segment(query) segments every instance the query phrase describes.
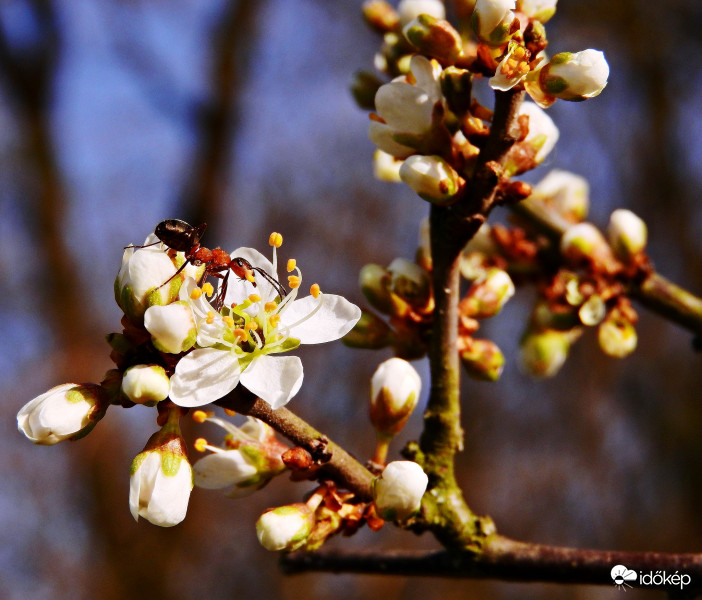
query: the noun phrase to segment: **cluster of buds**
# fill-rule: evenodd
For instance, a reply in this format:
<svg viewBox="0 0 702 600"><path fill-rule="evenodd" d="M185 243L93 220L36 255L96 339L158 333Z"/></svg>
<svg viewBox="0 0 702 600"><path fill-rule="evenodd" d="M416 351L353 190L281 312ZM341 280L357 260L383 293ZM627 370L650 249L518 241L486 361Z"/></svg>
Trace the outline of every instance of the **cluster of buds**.
<svg viewBox="0 0 702 600"><path fill-rule="evenodd" d="M100 384L63 384L30 401L17 414L18 429L36 444L52 444L86 435L104 415L108 405L155 407L156 422L161 426L134 460L131 471L130 507L135 519L140 516L159 526L172 526L184 518L193 481L200 487L227 488L229 495L240 496L260 488L285 468L280 456L287 448L276 441L270 428L255 420L239 428L200 410L199 422L210 421L224 427L228 434L222 447L211 446L202 438L195 445L198 450L212 453L191 467L178 421L191 408L214 402L232 391L240 383L275 409L289 401L300 388L304 374L299 357L281 356L304 343L315 344L342 338L360 318L361 310L340 296L322 293L315 283L306 297L299 298L302 274L293 258L287 262L289 292L279 283L276 251L282 243L281 234L272 234L269 241L274 253L272 262L252 248L238 248L231 257L221 249L209 250L198 245L204 226L193 228L181 221L165 221L155 229L184 237L148 237L142 246L127 246L114 285L115 298L123 313L121 332L107 335L116 368L109 370ZM203 281L209 273L225 282L217 294L209 283Z"/></svg>
<svg viewBox="0 0 702 600"><path fill-rule="evenodd" d="M352 91L362 107L376 109L371 115L369 134L376 147L376 175L392 181L402 180L422 198L434 204L445 205L459 202L466 192L478 156L488 133L493 114L472 96L474 75L489 76L489 85L497 92L523 88L536 103L525 103L519 114L520 133L504 165L504 176L512 176L533 168L543 161L558 140L558 130L542 110L558 99L576 101L596 97L607 84L609 68L602 52L590 49L575 53L563 52L548 59L544 51L548 43L544 25L555 13L557 0L479 0L460 4L457 15L472 26L458 31L447 21L443 3L436 0L402 0L395 10L384 0L372 0L364 5L364 13L368 22L384 36L382 49L376 57L375 68L393 79L385 84L376 75L364 72L357 75Z"/></svg>
<svg viewBox="0 0 702 600"><path fill-rule="evenodd" d="M387 268L373 263L365 266L361 269L359 278L361 289L371 306L379 312L389 317L388 322L370 310L363 310L361 318L353 329L343 340L345 344L355 347L376 349L393 346L396 355L408 359L419 358L425 354L428 340L428 330L431 323L434 303L430 271L430 259L426 250L421 264L402 258L395 259Z"/></svg>

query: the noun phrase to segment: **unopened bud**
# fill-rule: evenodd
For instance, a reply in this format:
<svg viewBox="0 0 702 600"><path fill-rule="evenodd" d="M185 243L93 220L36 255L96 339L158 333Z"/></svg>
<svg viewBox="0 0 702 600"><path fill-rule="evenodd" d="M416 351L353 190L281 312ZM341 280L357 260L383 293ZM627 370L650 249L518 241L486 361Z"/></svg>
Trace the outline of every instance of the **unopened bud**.
<svg viewBox="0 0 702 600"><path fill-rule="evenodd" d="M441 205L451 204L456 200L456 196L465 182L460 176L445 160L438 156L413 155L406 159L400 169L400 177L408 185L423 199L434 204Z"/></svg>
<svg viewBox="0 0 702 600"><path fill-rule="evenodd" d="M568 228L561 238L560 247L561 253L568 259L575 262L590 261L596 264L603 264L613 259L610 247L601 232L593 225L587 222L583 222L574 225Z"/></svg>
<svg viewBox="0 0 702 600"><path fill-rule="evenodd" d="M136 404L142 404L148 406L152 406L165 399L168 395L170 388L170 383L169 378L162 366L153 364L149 365L136 365L129 368L125 371L122 379L121 388L123 392L130 400Z"/></svg>
<svg viewBox="0 0 702 600"><path fill-rule="evenodd" d="M636 330L631 321L625 318L619 310L613 309L607 316L605 320L601 323L598 329L598 342L603 352L608 355L617 358L623 358L629 355L636 349L637 343L637 335Z"/></svg>
<svg viewBox="0 0 702 600"><path fill-rule="evenodd" d="M144 326L151 335L154 347L163 352L174 354L178 354L189 349L196 343L197 332L191 308L185 301L179 301L163 306L151 306L144 315Z"/></svg>
<svg viewBox="0 0 702 600"><path fill-rule="evenodd" d="M351 83L351 92L359 107L366 110L375 110L375 95L380 87L384 83L378 76L371 72L362 70L354 73Z"/></svg>
<svg viewBox="0 0 702 600"><path fill-rule="evenodd" d="M532 195L526 200L527 204L534 202L542 203L558 212L562 217L571 222L578 223L586 218L589 207L589 186L586 179L573 173L564 170L554 169L547 174L532 190Z"/></svg>
<svg viewBox="0 0 702 600"><path fill-rule="evenodd" d="M403 161L395 158L394 156L378 149L374 152L373 159L373 168L374 176L381 181L396 182L400 182L401 180L399 172Z"/></svg>
<svg viewBox="0 0 702 600"><path fill-rule="evenodd" d="M564 52L554 55L547 65L540 70L538 82L541 89L547 95L569 101L579 101L591 98L599 95L606 85L609 74L609 67L603 53L594 49L589 49L576 53Z"/></svg>
<svg viewBox="0 0 702 600"><path fill-rule="evenodd" d="M395 30L399 24L399 18L398 14L392 6L383 0L367 0L362 7L363 15L369 25L382 33Z"/></svg>
<svg viewBox="0 0 702 600"><path fill-rule="evenodd" d="M517 0L517 10L523 13L527 16L543 23L547 22L555 13L556 9L557 0Z"/></svg>
<svg viewBox="0 0 702 600"><path fill-rule="evenodd" d="M400 20L403 26L409 23L422 14L426 14L438 19L445 19L445 7L442 0L401 0L398 6L397 10L399 14Z"/></svg>
<svg viewBox="0 0 702 600"><path fill-rule="evenodd" d="M445 64L454 64L463 52L463 44L460 34L451 25L448 21L436 18L428 14L421 14L403 27L403 32L408 41L424 55L435 58Z"/></svg>
<svg viewBox="0 0 702 600"><path fill-rule="evenodd" d="M644 221L630 210L622 209L617 209L611 215L607 231L607 235L611 246L618 258L628 262L631 258L644 251L647 243L647 227Z"/></svg>
<svg viewBox="0 0 702 600"><path fill-rule="evenodd" d="M389 463L381 475L373 481L372 490L374 501L378 513L384 520L405 520L420 507L422 498L428 483L428 477L417 463L410 461L394 461Z"/></svg>
<svg viewBox="0 0 702 600"><path fill-rule="evenodd" d="M504 355L496 344L490 340L469 338L463 338L459 354L462 364L468 375L474 379L485 381L497 381L503 371L505 360Z"/></svg>
<svg viewBox="0 0 702 600"><path fill-rule="evenodd" d="M415 263L403 258L395 258L387 269L391 276L391 288L394 294L415 308L424 308L429 302L431 298L431 285L429 274L421 267Z"/></svg>
<svg viewBox="0 0 702 600"><path fill-rule="evenodd" d="M581 322L587 326L593 326L598 324L602 321L606 314L606 307L605 303L599 295L593 294L581 305L578 311L578 315Z"/></svg>
<svg viewBox="0 0 702 600"><path fill-rule="evenodd" d="M472 84L473 76L471 72L467 70L453 66L448 66L442 73L440 81L442 92L451 111L460 117L469 111L472 99Z"/></svg>
<svg viewBox="0 0 702 600"><path fill-rule="evenodd" d="M393 338L392 331L388 325L381 319L373 313L366 311L362 311L361 317L351 330L342 339L343 343L350 347L372 349L378 349L386 347L392 344Z"/></svg>
<svg viewBox="0 0 702 600"><path fill-rule="evenodd" d="M512 11L515 9L515 0L477 0L475 4L475 9L472 18L471 24L479 39L484 43L496 46L502 45L508 40L512 32L512 26L515 16Z"/></svg>
<svg viewBox="0 0 702 600"><path fill-rule="evenodd" d="M361 268L359 275L359 281L362 292L371 304L371 305L387 315L392 312L392 301L390 295L390 290L391 276L387 269L377 264L368 264Z"/></svg>
<svg viewBox="0 0 702 600"><path fill-rule="evenodd" d="M460 310L462 315L478 319L486 318L496 315L514 294L515 290L514 284L506 271L496 268L491 268L475 281L467 293L466 297L461 301Z"/></svg>
<svg viewBox="0 0 702 600"><path fill-rule="evenodd" d="M380 364L371 378L370 419L377 432L384 436L394 436L402 429L417 404L421 388L421 379L419 375L409 362L399 358L391 358Z"/></svg>
<svg viewBox="0 0 702 600"><path fill-rule="evenodd" d="M298 503L270 509L262 514L256 522L256 532L259 541L264 548L270 551L292 551L302 546L309 536L315 523L314 511L304 503Z"/></svg>
<svg viewBox="0 0 702 600"><path fill-rule="evenodd" d="M530 332L522 339L520 347L520 366L524 372L537 377L552 377L559 371L567 358L570 347L570 341L568 333L552 330L543 330L545 331Z"/></svg>

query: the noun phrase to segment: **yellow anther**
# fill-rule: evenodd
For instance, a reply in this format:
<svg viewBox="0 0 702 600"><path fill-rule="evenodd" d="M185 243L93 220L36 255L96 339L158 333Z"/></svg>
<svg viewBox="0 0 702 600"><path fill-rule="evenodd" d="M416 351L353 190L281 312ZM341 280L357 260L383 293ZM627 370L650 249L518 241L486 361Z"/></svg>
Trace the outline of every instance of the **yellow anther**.
<svg viewBox="0 0 702 600"><path fill-rule="evenodd" d="M214 294L214 289L212 285L208 282L206 282L206 283L202 285L202 291L208 296L212 296L213 292Z"/></svg>
<svg viewBox="0 0 702 600"><path fill-rule="evenodd" d="M277 302L271 301L266 303L265 302L264 309L266 312L273 312L278 306Z"/></svg>
<svg viewBox="0 0 702 600"><path fill-rule="evenodd" d="M279 248L282 245L283 239L281 234L277 232L272 232L269 237L269 245L273 247Z"/></svg>
<svg viewBox="0 0 702 600"><path fill-rule="evenodd" d="M228 416L232 417L236 416L237 412L231 409L225 408L224 411Z"/></svg>
<svg viewBox="0 0 702 600"><path fill-rule="evenodd" d="M259 295L255 294L251 294L248 298L252 303L258 302L262 299L261 298Z"/></svg>
<svg viewBox="0 0 702 600"><path fill-rule="evenodd" d="M197 410L192 413L192 417L196 422L201 423L205 422L207 419L213 415L213 413L209 413L203 410Z"/></svg>
<svg viewBox="0 0 702 600"><path fill-rule="evenodd" d="M207 444L207 440L203 438L197 438L194 443L194 447L196 451L200 452L204 452L206 449Z"/></svg>
<svg viewBox="0 0 702 600"><path fill-rule="evenodd" d="M319 284L315 283L310 288L310 293L314 298L318 298L321 292Z"/></svg>
<svg viewBox="0 0 702 600"><path fill-rule="evenodd" d="M212 324L214 321L215 313L212 311L208 311L206 318L206 323L208 324Z"/></svg>
<svg viewBox="0 0 702 600"><path fill-rule="evenodd" d="M301 282L301 278L298 276L294 276L290 275L292 276L288 276L288 286L292 289L298 288Z"/></svg>
<svg viewBox="0 0 702 600"><path fill-rule="evenodd" d="M239 341L244 342L248 340L248 336L246 331L244 329L238 328L233 330L233 333L235 337L239 339Z"/></svg>
<svg viewBox="0 0 702 600"><path fill-rule="evenodd" d="M256 330L258 329L258 325L257 323L253 321L249 321L245 326L245 331L249 331Z"/></svg>
<svg viewBox="0 0 702 600"><path fill-rule="evenodd" d="M203 292L201 288L195 287L197 288L194 288L190 296L191 299L196 300L201 297L201 296Z"/></svg>
<svg viewBox="0 0 702 600"><path fill-rule="evenodd" d="M292 272L296 267L296 261L294 258L290 258L287 262L287 272Z"/></svg>
<svg viewBox="0 0 702 600"><path fill-rule="evenodd" d="M234 323L235 325L234 319L230 316L227 316L223 317L223 319L224 323L230 328L234 328Z"/></svg>
<svg viewBox="0 0 702 600"><path fill-rule="evenodd" d="M269 322L272 327L276 327L278 323L280 320L280 315L278 314L274 314L269 317Z"/></svg>
<svg viewBox="0 0 702 600"><path fill-rule="evenodd" d="M246 280L254 284L255 280L253 271L249 270L246 270L246 272L245 276Z"/></svg>

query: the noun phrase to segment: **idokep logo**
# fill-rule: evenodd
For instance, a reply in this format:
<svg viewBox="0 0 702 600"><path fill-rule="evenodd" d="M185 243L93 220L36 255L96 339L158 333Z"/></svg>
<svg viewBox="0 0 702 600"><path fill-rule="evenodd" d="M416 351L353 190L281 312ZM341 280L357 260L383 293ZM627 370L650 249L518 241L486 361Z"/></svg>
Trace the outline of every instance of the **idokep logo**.
<svg viewBox="0 0 702 600"><path fill-rule="evenodd" d="M639 573L622 565L615 565L611 571L611 576L616 587L624 591L632 586L629 582L637 582L641 586L664 587L678 587L682 589L687 585L691 583L691 575L677 572L670 574L663 571L652 571Z"/></svg>
<svg viewBox="0 0 702 600"><path fill-rule="evenodd" d="M611 571L611 576L614 582L615 586L622 590L626 591L626 587L632 587L628 582L637 581L638 575L634 570L629 569L623 565L615 565Z"/></svg>

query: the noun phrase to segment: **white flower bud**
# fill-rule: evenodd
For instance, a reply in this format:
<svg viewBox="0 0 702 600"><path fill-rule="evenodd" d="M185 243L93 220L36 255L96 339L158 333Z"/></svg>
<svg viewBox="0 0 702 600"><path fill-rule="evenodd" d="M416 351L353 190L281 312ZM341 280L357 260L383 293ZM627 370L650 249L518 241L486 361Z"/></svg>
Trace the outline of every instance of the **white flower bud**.
<svg viewBox="0 0 702 600"><path fill-rule="evenodd" d="M122 392L134 403L148 406L152 406L165 399L168 395L170 387L170 381L163 367L159 365L142 365L133 366L127 369L124 373L121 385Z"/></svg>
<svg viewBox="0 0 702 600"><path fill-rule="evenodd" d="M443 159L437 156L431 156L413 155L406 159L400 168L400 178L416 192L420 197L429 202L440 205L452 203L463 184L463 180L457 172Z"/></svg>
<svg viewBox="0 0 702 600"><path fill-rule="evenodd" d="M548 21L555 13L556 10L557 0L517 0L517 10L525 14L529 17L544 23Z"/></svg>
<svg viewBox="0 0 702 600"><path fill-rule="evenodd" d="M610 313L600 325L598 329L598 342L603 352L609 356L617 358L624 358L633 352L637 346L637 333L635 327L628 319L624 318L619 310L613 309Z"/></svg>
<svg viewBox="0 0 702 600"><path fill-rule="evenodd" d="M409 362L399 358L391 358L380 364L373 375L371 381L370 418L373 425L378 433L390 436L394 435L400 431L417 404L421 389L421 379L419 375Z"/></svg>
<svg viewBox="0 0 702 600"><path fill-rule="evenodd" d="M401 0L397 7L397 11L399 15L400 21L403 26L416 18L421 14L427 14L439 19L446 19L444 3L440 0Z"/></svg>
<svg viewBox="0 0 702 600"><path fill-rule="evenodd" d="M173 354L178 354L191 348L195 343L197 335L196 326L191 309L185 301L180 301L164 306L153 306L147 309L144 315L144 326L151 335L154 346L160 351Z"/></svg>
<svg viewBox="0 0 702 600"><path fill-rule="evenodd" d="M559 137L559 131L552 119L538 106L531 102L523 102L519 108L518 115L527 115L529 118L528 133L523 142L532 146L536 152L534 159L537 164L541 163L551 151L554 147Z"/></svg>
<svg viewBox="0 0 702 600"><path fill-rule="evenodd" d="M378 149L375 152L373 158L373 166L374 176L379 180L391 182L401 182L399 171L403 161L397 159L392 155Z"/></svg>
<svg viewBox="0 0 702 600"><path fill-rule="evenodd" d="M522 340L520 346L520 366L524 372L536 377L552 377L559 371L567 358L570 347L570 341L567 333L553 330L545 330L527 334Z"/></svg>
<svg viewBox="0 0 702 600"><path fill-rule="evenodd" d="M55 387L27 403L17 414L18 429L33 443L43 445L52 445L67 439L85 436L103 415L106 408L104 393L99 385L67 383Z"/></svg>
<svg viewBox="0 0 702 600"><path fill-rule="evenodd" d="M424 308L431 297L431 285L429 275L426 270L415 263L403 258L395 258L386 270L390 276L390 287L393 293L413 306L417 308Z"/></svg>
<svg viewBox="0 0 702 600"><path fill-rule="evenodd" d="M428 483L428 477L417 463L410 461L393 461L387 465L382 474L373 480L372 491L375 505L379 515L386 520L404 520L420 508L422 498Z"/></svg>
<svg viewBox="0 0 702 600"><path fill-rule="evenodd" d="M500 45L508 39L510 27L514 19L515 0L477 0L472 19L472 27L482 42L494 45Z"/></svg>
<svg viewBox="0 0 702 600"><path fill-rule="evenodd" d="M623 260L629 260L634 256L644 251L647 243L647 227L644 221L633 212L625 209L617 209L611 215L607 231L607 235L612 248L617 256Z"/></svg>
<svg viewBox="0 0 702 600"><path fill-rule="evenodd" d="M553 169L533 188L532 194L525 202L540 202L555 210L566 219L572 222L579 222L586 218L589 208L589 184L585 178L565 170Z"/></svg>
<svg viewBox="0 0 702 600"><path fill-rule="evenodd" d="M606 314L606 307L605 303L599 295L593 294L579 307L578 314L581 323L587 326L593 326L599 324L604 318Z"/></svg>
<svg viewBox="0 0 702 600"><path fill-rule="evenodd" d="M462 315L479 319L491 317L499 313L502 308L515 293L515 287L508 273L500 268L491 268L486 271L476 280L468 291L466 296L461 302L460 310Z"/></svg>
<svg viewBox="0 0 702 600"><path fill-rule="evenodd" d="M582 222L574 225L568 228L561 238L560 249L563 255L569 259L576 261L585 259L594 260L601 256L606 256L611 254L610 249L604 237L598 229L593 224L586 222Z"/></svg>
<svg viewBox="0 0 702 600"><path fill-rule="evenodd" d="M574 101L584 100L599 95L606 85L609 74L609 66L602 52L591 49L575 53L564 52L555 55L539 73L539 85L544 93L557 98Z"/></svg>
<svg viewBox="0 0 702 600"><path fill-rule="evenodd" d="M127 247L124 251L121 266L114 283L115 300L120 307L132 320L140 319L148 307L154 305L165 305L177 298L178 292L182 281L182 277L173 277L177 270L170 257L161 249L159 245L141 248ZM151 236L145 241L146 245L153 241Z"/></svg>
<svg viewBox="0 0 702 600"><path fill-rule="evenodd" d="M261 515L256 523L256 531L258 539L262 546L270 551L292 551L303 545L310 533L315 522L314 513L307 505L299 503L271 509Z"/></svg>

